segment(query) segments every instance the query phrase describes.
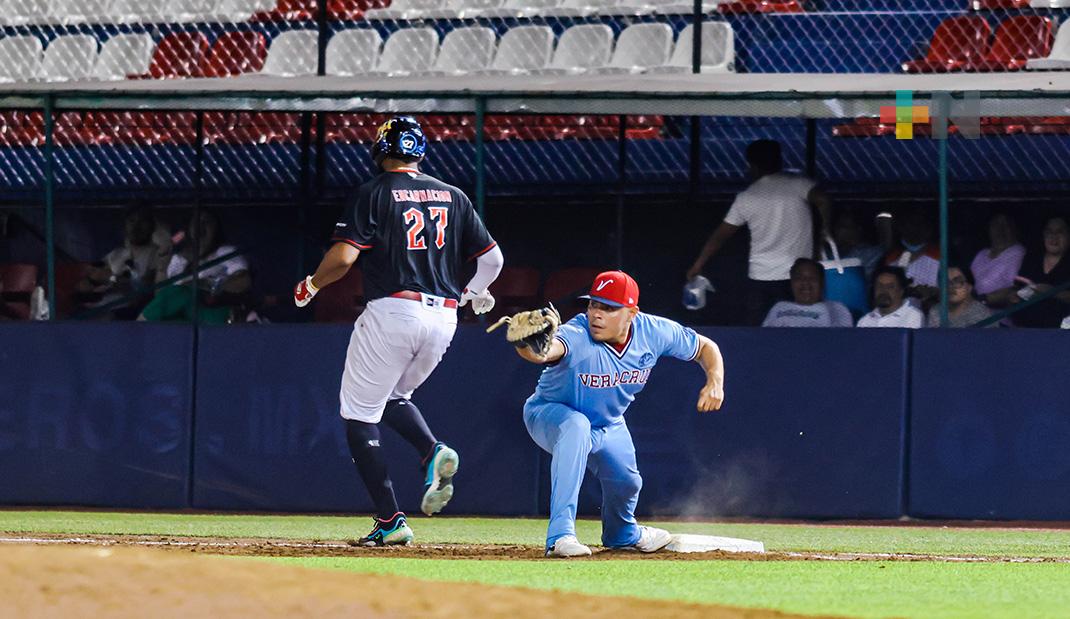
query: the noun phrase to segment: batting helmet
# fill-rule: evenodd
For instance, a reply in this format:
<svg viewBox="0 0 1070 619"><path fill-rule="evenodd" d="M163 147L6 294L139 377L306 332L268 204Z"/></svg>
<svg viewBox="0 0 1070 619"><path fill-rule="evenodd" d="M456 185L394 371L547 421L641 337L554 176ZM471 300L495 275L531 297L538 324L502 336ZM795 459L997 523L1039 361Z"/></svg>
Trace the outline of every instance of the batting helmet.
<svg viewBox="0 0 1070 619"><path fill-rule="evenodd" d="M425 135L419 124L414 118L407 116L398 116L390 119L379 127L371 151L372 157L376 164L381 164L382 160L387 157L399 159L405 161L416 161L423 158L427 144Z"/></svg>

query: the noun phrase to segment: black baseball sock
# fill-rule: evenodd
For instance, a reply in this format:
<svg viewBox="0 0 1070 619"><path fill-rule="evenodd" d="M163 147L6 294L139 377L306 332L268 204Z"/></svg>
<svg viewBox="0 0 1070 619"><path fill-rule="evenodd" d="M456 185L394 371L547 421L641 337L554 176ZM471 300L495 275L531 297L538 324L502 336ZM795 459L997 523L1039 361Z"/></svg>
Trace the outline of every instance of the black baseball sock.
<svg viewBox="0 0 1070 619"><path fill-rule="evenodd" d="M346 420L347 440L352 458L363 481L376 507L379 519L388 520L399 511L384 457L380 445L380 432L377 425L353 420Z"/></svg>
<svg viewBox="0 0 1070 619"><path fill-rule="evenodd" d="M431 432L418 408L410 401L406 399L395 399L388 402L385 408L382 420L390 427L396 431L419 452L421 458L425 460L433 449L437 441Z"/></svg>

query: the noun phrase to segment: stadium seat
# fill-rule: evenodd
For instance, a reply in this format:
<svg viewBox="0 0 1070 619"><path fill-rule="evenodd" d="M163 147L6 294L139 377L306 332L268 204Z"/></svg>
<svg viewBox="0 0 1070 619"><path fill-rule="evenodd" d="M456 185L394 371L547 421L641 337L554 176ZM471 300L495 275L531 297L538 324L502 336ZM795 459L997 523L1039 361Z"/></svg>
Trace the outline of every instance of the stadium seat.
<svg viewBox="0 0 1070 619"><path fill-rule="evenodd" d="M1028 5L1033 8L1054 9L1066 8L1070 7L1070 0L1031 0Z"/></svg>
<svg viewBox="0 0 1070 619"><path fill-rule="evenodd" d="M495 11L504 7L505 0L454 0L453 6L439 11L433 11L431 16L438 18L451 19L466 19L480 17L486 12Z"/></svg>
<svg viewBox="0 0 1070 619"><path fill-rule="evenodd" d="M161 130L159 117L163 115L151 112L127 112L95 111L86 113L82 130L84 144L109 145L149 145L171 143Z"/></svg>
<svg viewBox="0 0 1070 619"><path fill-rule="evenodd" d="M551 7L546 7L538 13L542 17L556 17L560 18L565 17L579 18L593 16L599 13L600 8L604 9L614 4L618 4L620 0L564 0L561 4ZM598 1L602 3L598 6L594 5Z"/></svg>
<svg viewBox="0 0 1070 619"><path fill-rule="evenodd" d="M28 320L30 315L30 297L37 284L38 269L34 264L0 264L0 289L0 300L4 307L4 314L15 319Z"/></svg>
<svg viewBox="0 0 1070 619"><path fill-rule="evenodd" d="M425 12L435 10L441 10L446 8L446 0L393 0L389 7L366 10L364 14L365 19L372 20L408 20L422 18Z"/></svg>
<svg viewBox="0 0 1070 619"><path fill-rule="evenodd" d="M144 75L148 73L152 58L154 47L154 43L151 36L147 34L120 34L110 38L104 42L91 74L92 79L108 81L115 80L123 80L130 76Z"/></svg>
<svg viewBox="0 0 1070 619"><path fill-rule="evenodd" d="M270 10L257 12L251 17L251 21L306 21L315 19L319 16L318 5L318 0L278 0L278 4Z"/></svg>
<svg viewBox="0 0 1070 619"><path fill-rule="evenodd" d="M582 74L588 70L606 66L612 54L614 39L614 33L607 24L584 24L570 27L561 34L550 64L547 68L534 72L538 74Z"/></svg>
<svg viewBox="0 0 1070 619"><path fill-rule="evenodd" d="M523 74L548 67L554 47L554 34L549 26L527 25L512 28L503 35L499 42L498 50L490 69L481 73L496 74Z"/></svg>
<svg viewBox="0 0 1070 619"><path fill-rule="evenodd" d="M563 0L506 0L499 8L488 8L472 12L465 17L493 18L526 18L544 14L562 5Z"/></svg>
<svg viewBox="0 0 1070 619"><path fill-rule="evenodd" d="M580 295L586 294L595 278L602 269L574 267L557 270L553 272L547 277L544 287L542 296L544 302L552 302L562 310L582 306L586 303L575 298Z"/></svg>
<svg viewBox="0 0 1070 619"><path fill-rule="evenodd" d="M48 0L0 0L0 23L7 26L16 26L32 24L49 23L49 7Z"/></svg>
<svg viewBox="0 0 1070 619"><path fill-rule="evenodd" d="M251 20L255 14L271 11L276 5L276 0L219 0L219 3L214 12L214 20L222 22L242 22Z"/></svg>
<svg viewBox="0 0 1070 619"><path fill-rule="evenodd" d="M377 31L370 29L348 29L337 33L329 41L326 52L326 71L327 75L348 76L364 74L374 69L378 60L383 41Z"/></svg>
<svg viewBox="0 0 1070 619"><path fill-rule="evenodd" d="M1062 22L1056 35L1050 54L1044 58L1032 58L1027 61L1026 68L1032 70L1070 69L1070 18Z"/></svg>
<svg viewBox="0 0 1070 619"><path fill-rule="evenodd" d="M652 5L656 13L664 15L685 15L692 14L694 9L693 2L688 2L685 0L649 0L649 4ZM718 0L703 0L702 9L705 14L716 12L720 3Z"/></svg>
<svg viewBox="0 0 1070 619"><path fill-rule="evenodd" d="M364 11L370 8L381 8L390 4L390 0L328 0L328 16L329 20L344 21L360 20L364 18Z"/></svg>
<svg viewBox="0 0 1070 619"><path fill-rule="evenodd" d="M1052 48L1053 28L1051 18L1032 15L1018 15L1005 20L999 25L991 45L984 57L972 59L966 66L967 71L987 72L1020 70L1025 67L1029 59L1047 58Z"/></svg>
<svg viewBox="0 0 1070 619"><path fill-rule="evenodd" d="M211 21L216 15L217 0L169 0L163 16L163 21L178 23L187 23Z"/></svg>
<svg viewBox="0 0 1070 619"><path fill-rule="evenodd" d="M321 290L313 304L313 314L315 322L353 323L364 308L364 295L362 271L358 268L351 268L342 279Z"/></svg>
<svg viewBox="0 0 1070 619"><path fill-rule="evenodd" d="M179 32L170 34L162 39L154 52L147 77L158 79L165 78L179 78L192 77L198 75L198 69L209 48L208 38L201 32Z"/></svg>
<svg viewBox="0 0 1070 619"><path fill-rule="evenodd" d="M649 68L668 64L673 43L673 30L667 23L645 23L630 26L623 31L618 38L613 54L607 66L593 70L597 73L630 74L640 73Z"/></svg>
<svg viewBox="0 0 1070 619"><path fill-rule="evenodd" d="M260 72L264 75L280 76L287 77L316 75L318 67L318 32L312 29L283 32L275 37L272 42L264 65Z"/></svg>
<svg viewBox="0 0 1070 619"><path fill-rule="evenodd" d="M11 36L0 39L0 58L4 58L4 62L0 62L0 82L19 82L32 80L38 75L42 58L43 46L40 39L32 35Z"/></svg>
<svg viewBox="0 0 1070 619"><path fill-rule="evenodd" d="M487 69L490 65L494 56L496 45L496 34L491 28L480 26L457 28L450 31L444 38L438 55L432 68L428 73L435 75L459 75Z"/></svg>
<svg viewBox="0 0 1070 619"><path fill-rule="evenodd" d="M153 23L162 21L167 9L168 0L113 0L109 3L105 17L105 21L111 23Z"/></svg>
<svg viewBox="0 0 1070 619"><path fill-rule="evenodd" d="M70 317L77 310L80 295L77 291L77 286L87 275L89 268L89 263L79 262L56 262L55 267L55 302L57 318L61 319Z"/></svg>
<svg viewBox="0 0 1070 619"><path fill-rule="evenodd" d="M927 54L924 58L902 63L902 70L909 73L927 73L956 71L961 70L975 59L982 57L988 48L988 42L992 29L984 18L976 15L963 15L943 20L933 34Z"/></svg>
<svg viewBox="0 0 1070 619"><path fill-rule="evenodd" d="M83 80L90 77L97 59L98 47L97 39L92 35L70 35L54 38L44 52L38 77L46 81L70 81Z"/></svg>
<svg viewBox="0 0 1070 619"><path fill-rule="evenodd" d="M805 9L800 0L736 0L723 4L719 4L718 9L721 13L728 14L780 13L803 13Z"/></svg>
<svg viewBox="0 0 1070 619"><path fill-rule="evenodd" d="M211 78L230 77L248 73L256 73L262 69L267 55L266 40L264 34L257 32L228 32L221 35L212 45L208 53L203 58L198 76Z"/></svg>
<svg viewBox="0 0 1070 619"><path fill-rule="evenodd" d="M50 0L49 11L49 21L53 23L59 23L67 25L89 23L104 23L108 21L108 6L109 0Z"/></svg>
<svg viewBox="0 0 1070 619"><path fill-rule="evenodd" d="M705 73L734 72L735 51L734 46L734 33L731 26L726 22L703 22L701 30L702 46L700 72ZM688 25L679 34L672 55L667 64L649 69L651 73L687 73L692 71L693 61L693 25Z"/></svg>
<svg viewBox="0 0 1070 619"><path fill-rule="evenodd" d="M1026 8L1030 6L1030 0L971 0L971 8L976 11L983 10L1018 9Z"/></svg>
<svg viewBox="0 0 1070 619"><path fill-rule="evenodd" d="M1063 116L1061 117L1050 117L1035 119L1026 125L1026 132L1031 134L1042 135L1070 135L1070 117Z"/></svg>
<svg viewBox="0 0 1070 619"><path fill-rule="evenodd" d="M437 57L439 43L437 31L433 28L406 28L395 31L385 43L375 69L369 73L376 75L401 76L429 71Z"/></svg>

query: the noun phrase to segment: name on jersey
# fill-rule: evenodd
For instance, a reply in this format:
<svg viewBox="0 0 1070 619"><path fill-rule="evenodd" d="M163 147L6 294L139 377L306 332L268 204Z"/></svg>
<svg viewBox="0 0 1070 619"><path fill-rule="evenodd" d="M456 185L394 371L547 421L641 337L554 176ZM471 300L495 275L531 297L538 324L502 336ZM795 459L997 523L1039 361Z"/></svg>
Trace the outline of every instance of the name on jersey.
<svg viewBox="0 0 1070 619"><path fill-rule="evenodd" d="M633 384L645 384L648 380L652 369L624 371L612 374L595 374L581 373L578 375L580 381L583 386L596 389L613 388L620 385Z"/></svg>
<svg viewBox="0 0 1070 619"><path fill-rule="evenodd" d="M444 190L421 189L419 190L397 189L391 191L395 202L413 202L422 203L427 202L444 203L452 203L452 196L451 192Z"/></svg>

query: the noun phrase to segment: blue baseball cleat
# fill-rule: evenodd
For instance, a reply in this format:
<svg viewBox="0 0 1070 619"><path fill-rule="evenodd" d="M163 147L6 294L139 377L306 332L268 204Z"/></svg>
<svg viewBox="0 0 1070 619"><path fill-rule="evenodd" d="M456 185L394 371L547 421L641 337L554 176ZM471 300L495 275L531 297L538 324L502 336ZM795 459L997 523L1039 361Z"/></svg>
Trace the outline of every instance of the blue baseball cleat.
<svg viewBox="0 0 1070 619"><path fill-rule="evenodd" d="M425 492L421 504L421 509L423 513L429 516L441 511L453 496L453 490L452 479L458 469L459 459L457 452L442 443L437 443L435 447L427 467L425 482Z"/></svg>
<svg viewBox="0 0 1070 619"><path fill-rule="evenodd" d="M356 545L372 547L394 545L409 545L414 537L413 532L407 524L407 520L403 512L398 512L386 521L379 518L374 518L375 526L371 532L357 541Z"/></svg>

